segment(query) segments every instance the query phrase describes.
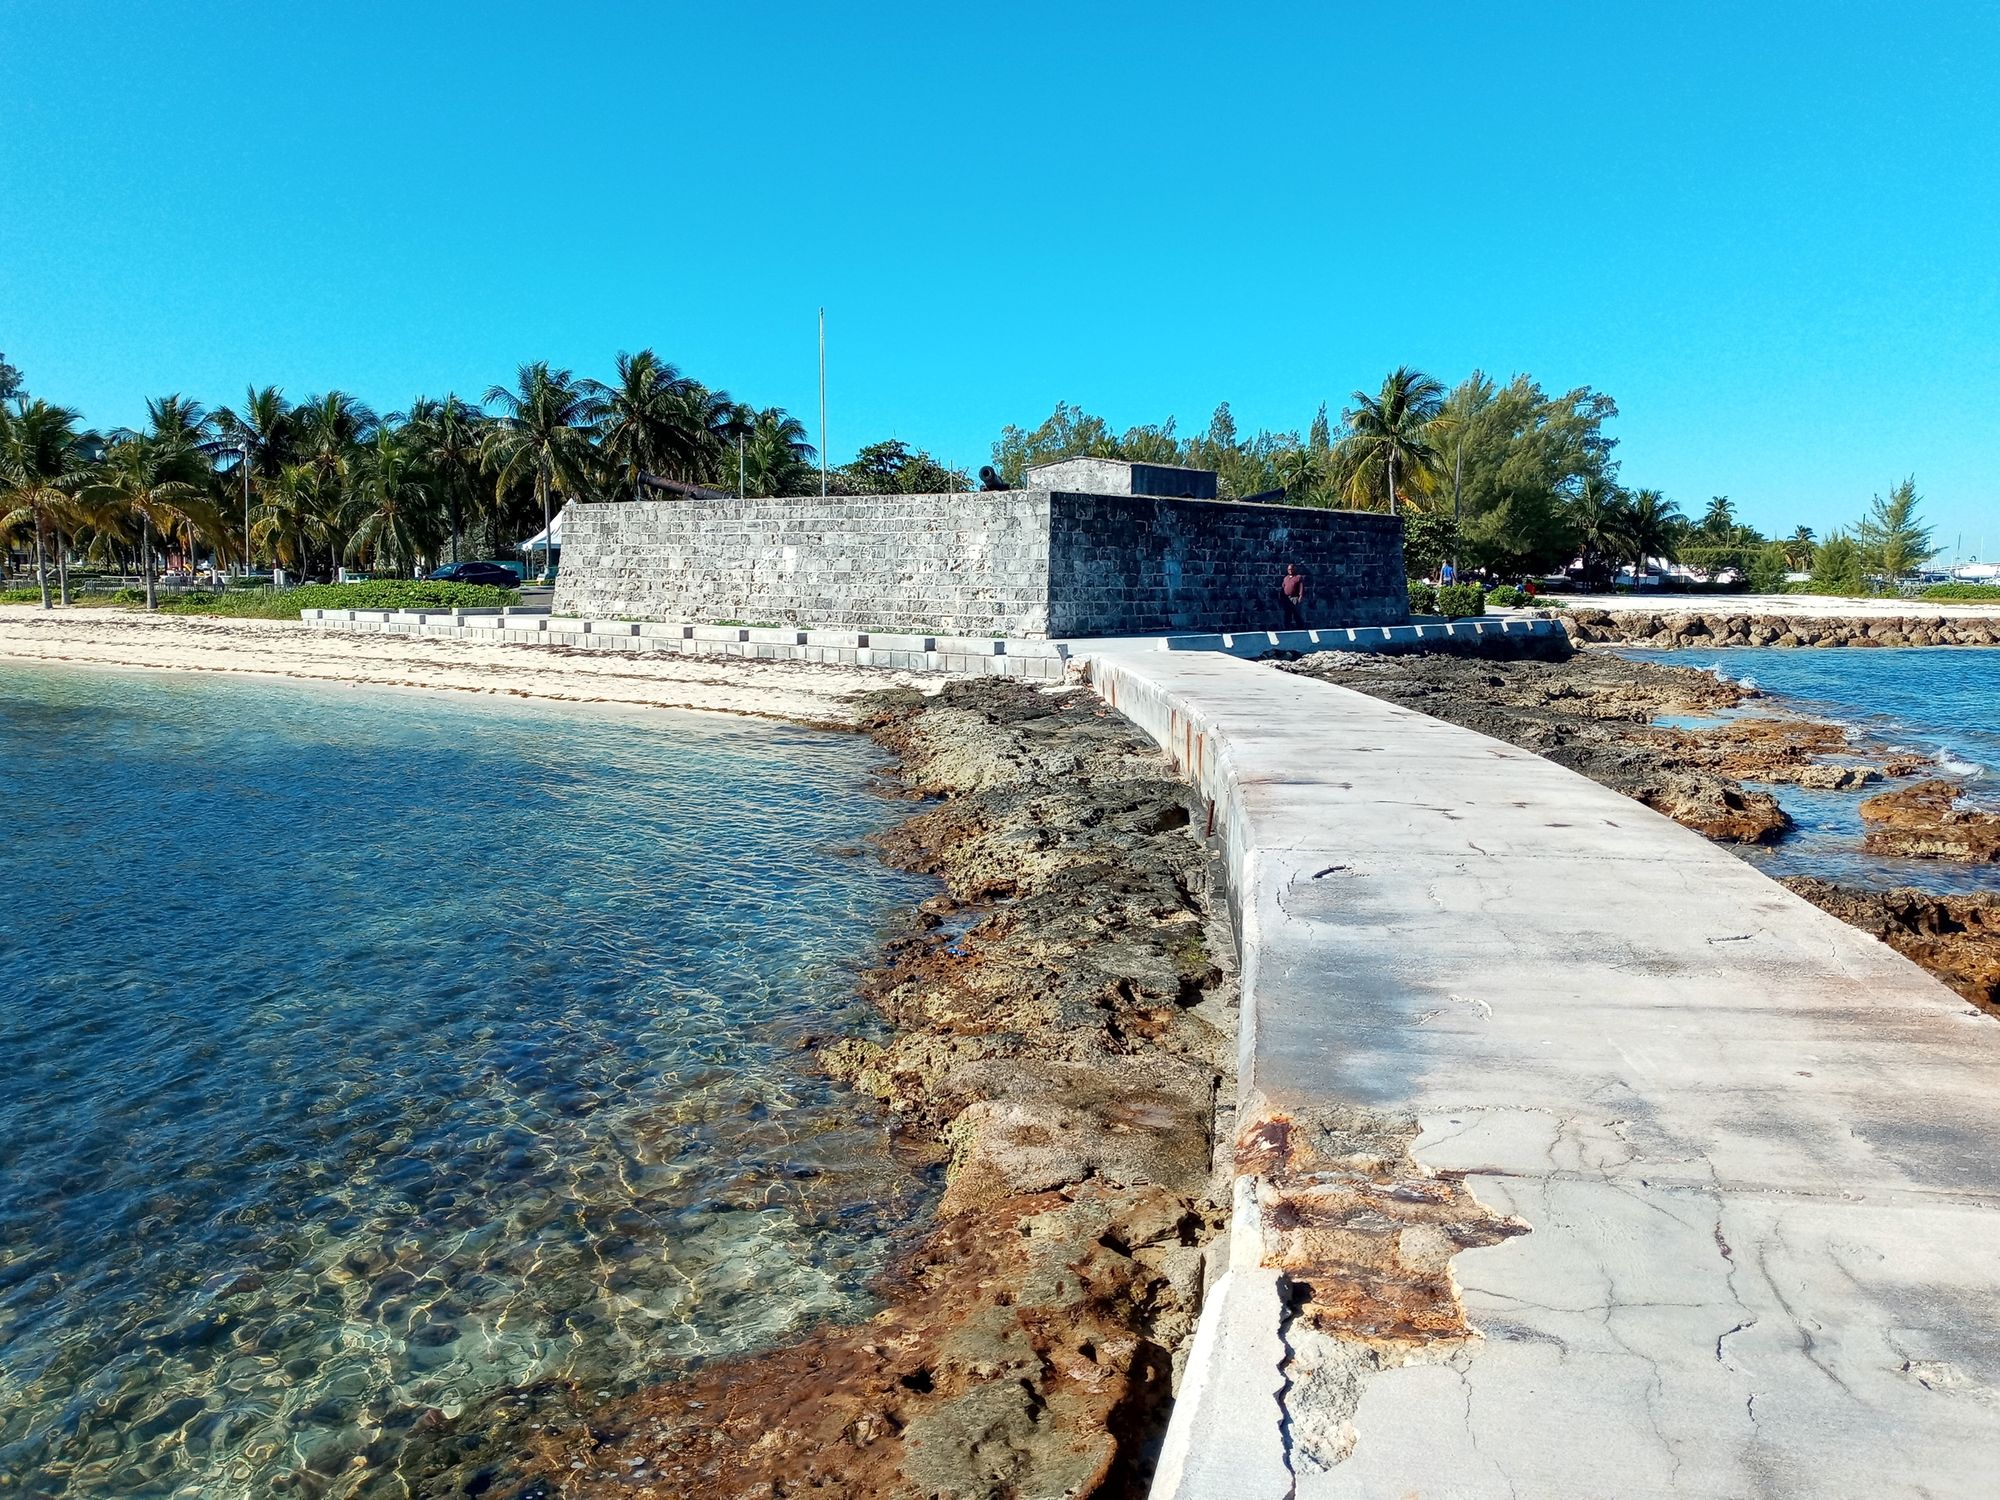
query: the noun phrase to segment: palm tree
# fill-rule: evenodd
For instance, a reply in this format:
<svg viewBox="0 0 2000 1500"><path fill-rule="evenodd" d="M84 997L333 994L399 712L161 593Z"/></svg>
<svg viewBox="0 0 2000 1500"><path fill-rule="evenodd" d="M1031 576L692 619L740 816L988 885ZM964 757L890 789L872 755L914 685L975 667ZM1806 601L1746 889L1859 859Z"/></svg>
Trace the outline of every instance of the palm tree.
<svg viewBox="0 0 2000 1500"><path fill-rule="evenodd" d="M1327 505L1333 498L1333 476L1330 449L1308 445L1288 449L1279 454L1275 462L1278 478L1284 490L1287 503L1314 506Z"/></svg>
<svg viewBox="0 0 2000 1500"><path fill-rule="evenodd" d="M482 410L449 393L443 400L419 397L412 405L404 433L414 443L418 461L428 474L430 488L445 505L451 530L451 562L460 562L466 503L475 503L486 417Z"/></svg>
<svg viewBox="0 0 2000 1500"><path fill-rule="evenodd" d="M744 442L744 485L747 495L770 496L802 493L817 455L802 423L779 407L750 413L747 408L740 409L749 431Z"/></svg>
<svg viewBox="0 0 2000 1500"><path fill-rule="evenodd" d="M25 402L12 412L0 404L0 531L32 523L42 609L51 608L46 556L46 532L53 526L56 531L61 603L69 604L65 542L61 532L74 498L88 477L90 435L77 431L80 413L38 399Z"/></svg>
<svg viewBox="0 0 2000 1500"><path fill-rule="evenodd" d="M381 427L356 467L352 490L348 551L349 561L360 561L365 553L372 565L385 556L392 558L399 574L433 545L437 527L432 491L413 472L411 446L389 427Z"/></svg>
<svg viewBox="0 0 2000 1500"><path fill-rule="evenodd" d="M1796 528L1792 536L1781 541L1787 568L1792 571L1808 571L1812 566L1816 545L1815 531L1812 527L1802 525Z"/></svg>
<svg viewBox="0 0 2000 1500"><path fill-rule="evenodd" d="M318 515L315 530L327 547L330 568L337 568L344 550L345 532L344 523L349 507L349 486L361 454L381 424L375 412L355 397L337 390L301 403L295 410L298 460L313 474Z"/></svg>
<svg viewBox="0 0 2000 1500"><path fill-rule="evenodd" d="M1616 485L1598 476L1588 476L1568 506L1577 541L1578 551L1586 578L1601 577L1614 570L1623 553L1628 499Z"/></svg>
<svg viewBox="0 0 2000 1500"><path fill-rule="evenodd" d="M494 477L496 497L521 479L531 482L543 514L545 545L553 520L552 499L557 492L586 493L597 458L592 442L605 409L595 383L578 379L568 370L553 370L545 360L520 366L513 391L497 385L490 388L485 399L503 412L488 431L484 446L489 469Z"/></svg>
<svg viewBox="0 0 2000 1500"><path fill-rule="evenodd" d="M671 401L675 434L671 458L665 466L664 476L698 484L723 480L728 458L741 442L747 448L764 413L733 401L726 391L710 389L691 379L683 382Z"/></svg>
<svg viewBox="0 0 2000 1500"><path fill-rule="evenodd" d="M703 468L711 436L707 425L688 421L698 404L691 399L693 383L648 348L633 356L622 352L617 356L617 380L608 387L598 387L604 408L598 451L615 484L636 498L642 473L682 478Z"/></svg>
<svg viewBox="0 0 2000 1500"><path fill-rule="evenodd" d="M310 468L296 463L282 468L275 477L260 487L260 500L253 524L252 545L268 554L276 565L302 571L308 559L311 543L324 537L317 477Z"/></svg>
<svg viewBox="0 0 2000 1500"><path fill-rule="evenodd" d="M110 446L94 482L85 492L85 501L98 503L139 523L147 609L157 608L154 535L171 536L177 528L185 531L191 541L206 530L212 535L221 523L207 499L208 464L193 442L194 429L173 419L173 408L149 402L153 430L146 433L124 432Z"/></svg>
<svg viewBox="0 0 2000 1500"><path fill-rule="evenodd" d="M253 491L262 491L297 456L299 433L298 412L275 385L249 386L242 408L219 407L213 415L214 438L207 447L212 459L236 454L239 465L230 476L240 486L246 515ZM250 564L251 538L246 534L242 539L246 569Z"/></svg>
<svg viewBox="0 0 2000 1500"><path fill-rule="evenodd" d="M1678 553L1680 539L1686 527L1686 522L1677 505L1655 489L1639 489L1626 496L1615 532L1621 543L1621 559L1632 563L1636 572L1643 572L1649 559L1673 561Z"/></svg>
<svg viewBox="0 0 2000 1500"><path fill-rule="evenodd" d="M1433 378L1406 366L1393 371L1376 397L1357 390L1351 395L1355 405L1342 415L1349 434L1341 442L1348 455L1350 496L1357 505L1366 505L1377 492L1386 496L1388 512L1397 513L1399 470L1410 487L1426 490L1441 461L1429 430L1444 404L1445 388Z"/></svg>

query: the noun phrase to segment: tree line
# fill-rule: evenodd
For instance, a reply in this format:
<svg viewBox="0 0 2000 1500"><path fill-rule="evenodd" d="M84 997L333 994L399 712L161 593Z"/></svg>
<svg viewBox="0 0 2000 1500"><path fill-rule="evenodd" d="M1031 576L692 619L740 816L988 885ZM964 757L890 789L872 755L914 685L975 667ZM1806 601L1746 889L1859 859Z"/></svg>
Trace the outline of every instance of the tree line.
<svg viewBox="0 0 2000 1500"><path fill-rule="evenodd" d="M1864 593L1869 580L1900 581L1934 555L1912 478L1877 499L1857 526L1817 541L1810 526L1774 539L1739 521L1729 497L1715 496L1695 519L1657 489L1624 485L1607 423L1619 414L1613 398L1586 386L1551 394L1528 374L1501 383L1478 371L1451 388L1416 368L1391 371L1378 391L1356 390L1336 420L1323 403L1306 431L1240 433L1227 402L1218 407L1205 431L1183 437L1172 420L1118 432L1103 419L1066 403L1032 431L1010 424L993 445L994 466L1009 484L1019 485L1029 465L1080 455L1214 469L1224 498L1395 512L1406 518L1406 565L1412 577L1429 576L1446 560L1505 580L1574 568L1590 586L1607 586L1623 569L1667 562L1711 580L1734 572L1760 591L1777 591L1792 572L1812 572L1816 586Z"/></svg>
<svg viewBox="0 0 2000 1500"><path fill-rule="evenodd" d="M210 408L176 393L150 400L142 427L98 433L74 409L28 394L17 371L0 357L0 543L33 555L45 592L51 562L63 597L71 562L144 572L150 602L161 554L325 574L344 564L400 573L474 550L502 556L512 540L544 526L565 500L628 500L653 481L758 496L813 493L822 477L802 423L781 408L743 404L645 349L619 356L607 382L534 361L476 399L423 397L384 415L342 390L291 401L278 386L249 386L241 403ZM1891 489L1854 528L1818 540L1807 526L1773 539L1740 522L1726 496L1692 520L1658 489L1625 486L1607 424L1619 414L1612 397L1585 386L1551 394L1528 374L1500 383L1478 371L1449 389L1425 372L1403 366L1332 417L1323 403L1305 431L1241 433L1226 401L1200 433L1182 436L1173 420L1116 431L1105 420L1066 403L1032 431L1008 425L992 447L1000 482L1019 487L1030 464L1083 455L1214 469L1224 498L1392 511L1406 517L1406 561L1413 577L1433 573L1444 560L1503 579L1575 567L1587 583L1605 585L1623 568L1675 561L1708 578L1735 572L1760 589L1782 586L1786 572L1812 571L1817 586L1851 592L1906 576L1934 555L1912 480ZM967 490L967 473L899 440L881 440L824 476L834 493L926 493Z"/></svg>
<svg viewBox="0 0 2000 1500"><path fill-rule="evenodd" d="M32 557L44 591L66 599L73 564L143 573L150 607L163 556L328 574L344 564L397 573L466 556L468 547L503 556L515 540L544 526L566 500L634 499L653 481L758 497L810 493L819 485L818 455L801 422L780 407L755 407L696 380L650 350L617 355L613 378L602 382L538 361L520 366L511 385L492 385L479 399L418 397L406 410L382 413L339 389L293 401L277 385L250 386L239 403L208 407L177 393L150 400L143 426L100 432L85 426L80 411L28 393L17 370L0 357L0 544ZM864 446L853 462L827 471L828 488L842 493L965 489L966 474L892 439Z"/></svg>

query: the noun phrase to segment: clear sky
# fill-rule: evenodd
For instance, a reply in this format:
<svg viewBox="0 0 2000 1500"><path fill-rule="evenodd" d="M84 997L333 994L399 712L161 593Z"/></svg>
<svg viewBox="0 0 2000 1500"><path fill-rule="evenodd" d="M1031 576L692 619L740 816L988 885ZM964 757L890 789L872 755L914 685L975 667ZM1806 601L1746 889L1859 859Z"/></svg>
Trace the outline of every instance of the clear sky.
<svg viewBox="0 0 2000 1500"><path fill-rule="evenodd" d="M1063 398L1125 425L1177 416L1186 432L1228 398L1242 427L1296 428L1406 361L1452 381L1474 368L1605 390L1618 400L1625 482L1660 486L1692 512L1721 492L1765 530L1833 526L1913 471L1944 545L2000 552L2000 6L1873 3L1475 6L427 4L0 0L0 347L41 393L106 426L136 420L146 396L176 389L214 404L271 381L295 396L338 385L387 410L422 392L476 394L532 357L606 377L615 351L649 346L741 399L790 407L816 428L814 311L828 307L832 457L891 435L976 466L1005 422L1033 425Z"/></svg>

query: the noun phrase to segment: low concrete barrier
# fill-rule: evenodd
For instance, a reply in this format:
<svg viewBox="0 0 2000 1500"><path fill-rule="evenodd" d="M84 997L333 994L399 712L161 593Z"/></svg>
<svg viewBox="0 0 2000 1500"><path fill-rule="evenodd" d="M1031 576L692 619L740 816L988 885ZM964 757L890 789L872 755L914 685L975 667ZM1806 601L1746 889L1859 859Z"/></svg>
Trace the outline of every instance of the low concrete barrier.
<svg viewBox="0 0 2000 1500"><path fill-rule="evenodd" d="M1001 675L1048 681L1062 681L1071 652L1066 643L877 632L580 619L510 609L504 612L308 610L301 617L310 627L359 633L409 635L515 645L816 663L977 676Z"/></svg>
<svg viewBox="0 0 2000 1500"><path fill-rule="evenodd" d="M1973 1495L1991 1490L2000 1413L2000 1027L1875 940L1827 916L1696 834L1532 754L1403 708L1216 652L1164 651L1137 643L1095 650L1087 663L1097 691L1167 748L1214 811L1242 953L1238 1171L1227 1273L1211 1289L1153 1490L1163 1500L1261 1500L1262 1496Z"/></svg>

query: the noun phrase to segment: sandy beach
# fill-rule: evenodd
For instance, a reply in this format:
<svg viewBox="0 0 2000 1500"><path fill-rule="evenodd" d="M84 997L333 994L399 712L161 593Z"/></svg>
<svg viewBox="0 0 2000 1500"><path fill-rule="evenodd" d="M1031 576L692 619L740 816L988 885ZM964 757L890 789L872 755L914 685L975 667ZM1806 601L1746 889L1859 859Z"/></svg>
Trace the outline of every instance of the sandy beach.
<svg viewBox="0 0 2000 1500"><path fill-rule="evenodd" d="M795 663L612 653L419 637L340 634L295 622L159 615L104 609L43 611L33 606L0 606L0 661L154 670L239 673L358 685L439 689L560 701L703 710L845 728L856 721L855 695L898 685L935 693L945 680L940 674Z"/></svg>

